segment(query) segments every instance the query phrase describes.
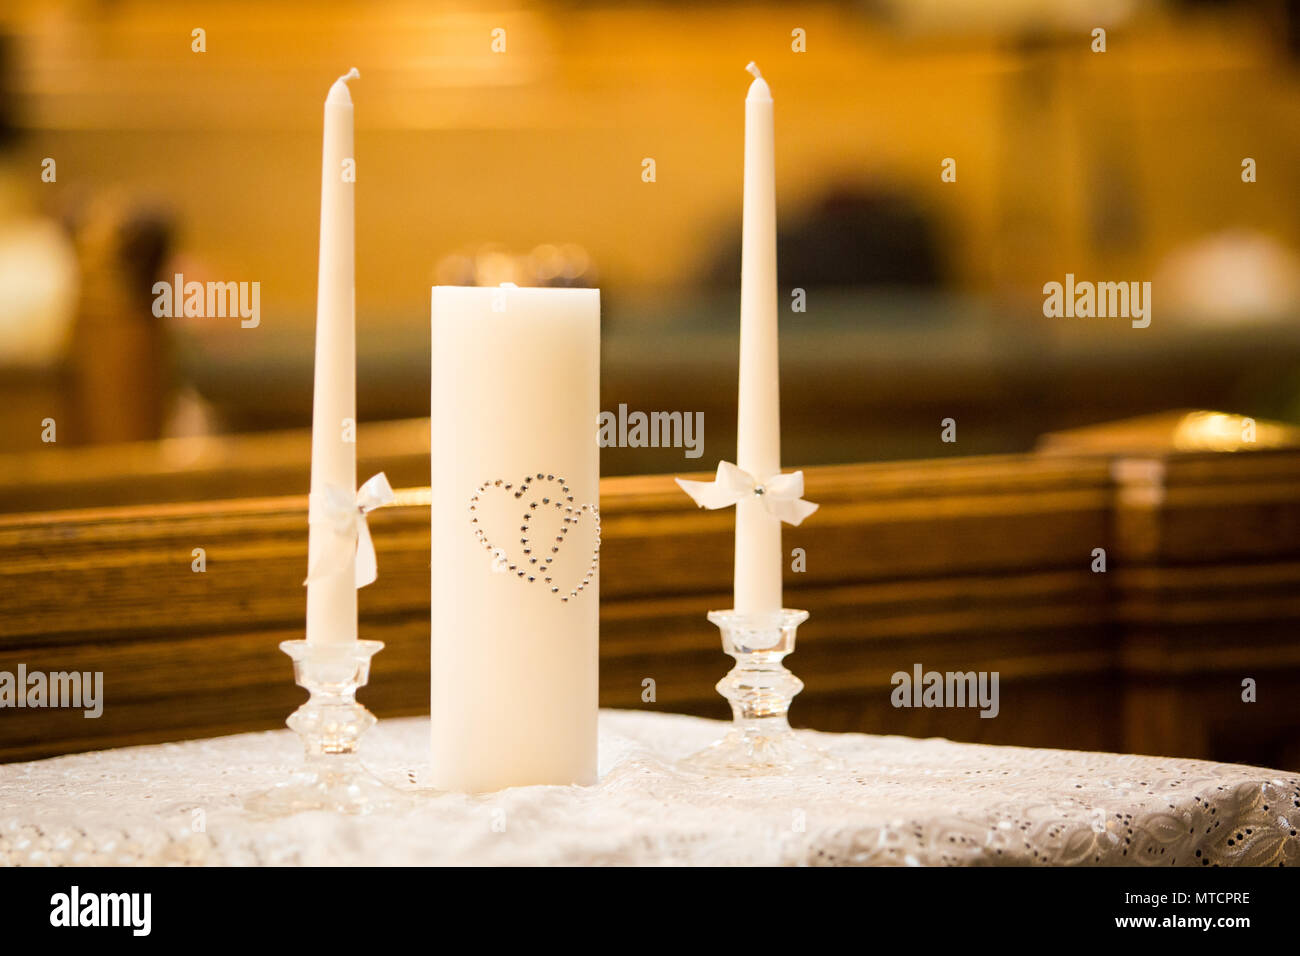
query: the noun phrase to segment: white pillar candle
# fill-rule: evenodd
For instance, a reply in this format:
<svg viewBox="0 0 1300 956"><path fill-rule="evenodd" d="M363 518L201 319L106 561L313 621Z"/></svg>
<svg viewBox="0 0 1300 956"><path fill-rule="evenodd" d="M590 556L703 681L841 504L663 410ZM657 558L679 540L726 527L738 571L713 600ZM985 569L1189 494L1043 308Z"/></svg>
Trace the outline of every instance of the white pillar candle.
<svg viewBox="0 0 1300 956"><path fill-rule="evenodd" d="M355 541L347 553L325 555L328 550L348 547L348 539L337 532L321 506L327 500L329 487L345 494L350 502L356 495L355 410L354 177L352 173L353 151L353 107L346 81L359 75L355 68L332 85L325 101L311 470L311 519L309 529L309 568L323 567L328 570L307 582L306 640L317 645L344 643L357 640L357 595L355 579Z"/></svg>
<svg viewBox="0 0 1300 956"><path fill-rule="evenodd" d="M768 85L752 62L747 68L755 77L747 93L745 133L737 465L761 483L780 471L780 445L773 102ZM753 496L738 502L736 512L734 578L734 610L749 613L771 612L782 608L782 567L781 522Z"/></svg>
<svg viewBox="0 0 1300 956"><path fill-rule="evenodd" d="M598 683L598 511L599 291L506 288L435 287L432 291L431 486L432 655L431 718L434 787L478 793L529 784L592 784L596 778Z"/></svg>

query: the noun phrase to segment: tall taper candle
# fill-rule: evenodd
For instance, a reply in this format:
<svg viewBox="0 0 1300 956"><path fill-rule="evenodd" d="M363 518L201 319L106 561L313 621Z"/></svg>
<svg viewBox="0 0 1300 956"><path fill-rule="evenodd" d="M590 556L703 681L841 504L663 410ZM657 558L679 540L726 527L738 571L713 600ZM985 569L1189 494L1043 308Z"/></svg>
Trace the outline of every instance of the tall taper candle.
<svg viewBox="0 0 1300 956"><path fill-rule="evenodd" d="M346 543L319 509L330 486L354 498L356 493L355 413L354 162L353 149L353 107L346 80L360 77L355 67L331 86L324 107L324 124L311 473L311 521L309 533L309 567L322 560L321 550ZM344 560L320 562L331 570L308 583L306 641L318 644L346 643L357 639L357 594L355 582L355 549Z"/></svg>
<svg viewBox="0 0 1300 956"><path fill-rule="evenodd" d="M436 287L432 291L431 465L431 725L434 787L474 793L530 784L594 784L597 760L599 491L599 291L590 289Z"/></svg>
<svg viewBox="0 0 1300 956"><path fill-rule="evenodd" d="M780 471L780 444L773 102L768 85L752 62L747 68L755 77L747 93L745 132L737 466L762 483ZM767 511L755 496L739 502L736 511L734 581L734 610L749 613L775 611L782 607L782 553L780 520Z"/></svg>

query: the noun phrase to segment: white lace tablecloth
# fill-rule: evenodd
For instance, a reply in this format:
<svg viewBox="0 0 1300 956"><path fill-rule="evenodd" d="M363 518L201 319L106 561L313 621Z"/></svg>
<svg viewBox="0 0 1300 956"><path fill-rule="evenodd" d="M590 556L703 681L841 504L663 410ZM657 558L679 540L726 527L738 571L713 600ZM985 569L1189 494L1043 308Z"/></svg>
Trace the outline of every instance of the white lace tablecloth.
<svg viewBox="0 0 1300 956"><path fill-rule="evenodd" d="M314 812L273 820L251 818L242 808L246 798L286 778L302 759L296 735L280 731L82 754L0 767L0 863L17 864L1133 864L1137 865L1300 864L1300 774L1193 760L961 744L941 740L817 733L815 740L848 768L840 773L801 778L703 779L678 773L671 763L720 736L724 724L671 714L603 711L600 724L600 783L593 787L526 787L484 796L423 792L409 794L402 808L360 817ZM396 785L420 780L427 757L427 717L384 721L365 739L368 764Z"/></svg>

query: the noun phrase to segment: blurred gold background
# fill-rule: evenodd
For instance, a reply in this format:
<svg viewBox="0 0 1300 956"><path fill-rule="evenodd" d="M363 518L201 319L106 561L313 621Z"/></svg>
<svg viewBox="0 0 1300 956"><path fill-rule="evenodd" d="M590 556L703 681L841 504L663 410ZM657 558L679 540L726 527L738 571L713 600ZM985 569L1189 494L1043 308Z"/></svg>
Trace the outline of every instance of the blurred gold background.
<svg viewBox="0 0 1300 956"><path fill-rule="evenodd" d="M1043 432L1187 405L1300 422L1300 163L1300 6L1292 3L969 0L856 3L254 3L12 2L2 15L3 144L0 163L0 453L41 449L42 420L56 418L60 445L306 427L310 418L322 100L333 78L356 65L358 414L369 422L428 414L428 287L438 281L598 284L605 302L602 407L706 412L704 457L686 461L679 449L606 449L605 474L694 470L733 454L744 63L757 60L776 95L781 290L807 289L808 312L782 310L785 459L802 464L1027 450ZM1137 331L1122 320L1044 318L1041 286L1070 272L1080 279L1153 282L1153 325ZM189 279L261 282L261 326L248 330L229 318L153 320L149 286L177 271ZM957 419L959 442L940 443L940 418ZM1257 161L1258 183L1242 183L1242 158ZM940 181L943 158L957 160L957 182ZM506 29L506 53L491 52L492 29ZM1093 28L1106 28L1106 53L1091 51ZM41 181L43 158L57 161L57 182ZM191 52L193 28L206 30L206 53ZM656 160L656 182L642 182L643 158ZM791 50L794 30L806 33L806 53Z"/></svg>

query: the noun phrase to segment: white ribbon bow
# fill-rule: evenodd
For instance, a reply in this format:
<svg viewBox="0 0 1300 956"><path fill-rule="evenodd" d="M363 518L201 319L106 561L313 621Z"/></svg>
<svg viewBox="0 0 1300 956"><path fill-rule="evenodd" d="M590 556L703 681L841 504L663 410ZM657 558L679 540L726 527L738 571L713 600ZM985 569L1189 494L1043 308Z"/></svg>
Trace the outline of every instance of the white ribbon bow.
<svg viewBox="0 0 1300 956"><path fill-rule="evenodd" d="M323 494L313 494L309 500L309 524L327 527L337 536L325 542L310 562L305 584L322 579L336 572L346 564L351 548L355 554L355 587L361 588L377 580L377 560L366 517L369 512L395 500L395 495L384 473L380 471L360 487L354 498L345 490L333 485L326 485Z"/></svg>
<svg viewBox="0 0 1300 956"><path fill-rule="evenodd" d="M700 506L707 509L717 509L731 506L752 495L760 498L766 510L781 520L795 526L818 509L818 505L802 499L804 487L802 471L775 475L762 482L732 463L721 461L718 466L715 480L708 482L675 479L679 486Z"/></svg>

